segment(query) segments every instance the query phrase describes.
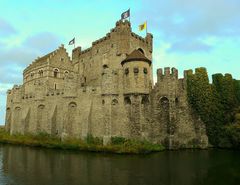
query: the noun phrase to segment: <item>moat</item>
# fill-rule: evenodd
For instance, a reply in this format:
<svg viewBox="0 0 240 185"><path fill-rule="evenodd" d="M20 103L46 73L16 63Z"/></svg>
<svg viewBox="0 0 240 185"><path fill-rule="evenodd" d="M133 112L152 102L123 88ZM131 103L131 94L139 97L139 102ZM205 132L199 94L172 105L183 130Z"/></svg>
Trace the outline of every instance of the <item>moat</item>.
<svg viewBox="0 0 240 185"><path fill-rule="evenodd" d="M240 182L240 151L224 150L213 149L205 150L190 150L168 151L146 155L125 155L79 152L27 147L7 145L0 145L0 184L15 185L68 185L86 184L96 185L100 184L111 185L137 184L144 185L180 185L211 184L235 185Z"/></svg>

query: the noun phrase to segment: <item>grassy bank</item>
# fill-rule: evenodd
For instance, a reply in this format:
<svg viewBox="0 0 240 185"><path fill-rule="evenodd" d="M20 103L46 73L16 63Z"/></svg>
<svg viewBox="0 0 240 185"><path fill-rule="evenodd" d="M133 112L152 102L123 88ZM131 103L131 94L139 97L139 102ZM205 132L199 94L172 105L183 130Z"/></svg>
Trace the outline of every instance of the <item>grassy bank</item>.
<svg viewBox="0 0 240 185"><path fill-rule="evenodd" d="M110 153L129 154L143 154L160 151L164 150L163 146L157 144L153 144L147 141L143 141L131 140L119 137L113 137L111 144L107 145L103 145L101 139L97 138L93 138L92 136L88 136L85 140L69 138L62 141L60 138L54 137L44 133L40 133L36 135L29 134L23 135L19 134L11 135L3 130L5 129L0 128L0 143L1 143L30 146L34 147L38 147L51 148L69 150L89 151L96 152L106 152Z"/></svg>

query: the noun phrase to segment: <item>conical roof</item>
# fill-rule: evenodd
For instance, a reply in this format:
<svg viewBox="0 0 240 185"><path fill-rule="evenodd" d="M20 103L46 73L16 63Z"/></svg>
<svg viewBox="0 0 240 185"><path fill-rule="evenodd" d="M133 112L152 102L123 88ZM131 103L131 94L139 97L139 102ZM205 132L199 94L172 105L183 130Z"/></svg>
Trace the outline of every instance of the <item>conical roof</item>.
<svg viewBox="0 0 240 185"><path fill-rule="evenodd" d="M126 59L124 59L121 63L122 65L127 62L136 61L144 61L149 63L150 66L151 64L151 60L150 60L139 50L134 50L133 52L126 57Z"/></svg>

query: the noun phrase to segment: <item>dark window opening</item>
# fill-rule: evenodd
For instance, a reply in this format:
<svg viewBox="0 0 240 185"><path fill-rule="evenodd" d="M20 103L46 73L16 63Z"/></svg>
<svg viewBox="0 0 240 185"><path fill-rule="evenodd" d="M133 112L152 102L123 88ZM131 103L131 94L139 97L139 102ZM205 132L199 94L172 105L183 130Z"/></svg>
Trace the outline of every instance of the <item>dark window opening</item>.
<svg viewBox="0 0 240 185"><path fill-rule="evenodd" d="M129 74L129 69L127 68L126 67L125 72L126 75Z"/></svg>
<svg viewBox="0 0 240 185"><path fill-rule="evenodd" d="M103 67L105 69L109 68L108 67L108 65L104 64Z"/></svg>
<svg viewBox="0 0 240 185"><path fill-rule="evenodd" d="M144 74L147 74L148 73L147 68L144 68L143 70Z"/></svg>
<svg viewBox="0 0 240 185"><path fill-rule="evenodd" d="M69 108L73 108L77 107L77 104L75 102L71 102L70 104L69 102Z"/></svg>
<svg viewBox="0 0 240 185"><path fill-rule="evenodd" d="M117 99L113 99L112 101L112 105L114 105L118 104L118 100Z"/></svg>
<svg viewBox="0 0 240 185"><path fill-rule="evenodd" d="M54 69L54 78L57 78L58 76L59 70L58 69Z"/></svg>
<svg viewBox="0 0 240 185"><path fill-rule="evenodd" d="M145 105L149 104L149 100L147 96L144 96L142 99L141 103Z"/></svg>
<svg viewBox="0 0 240 185"><path fill-rule="evenodd" d="M130 97L125 97L124 99L124 103L130 105L131 103Z"/></svg>
<svg viewBox="0 0 240 185"><path fill-rule="evenodd" d="M39 72L38 72L40 77L44 76L43 75L43 70L39 70Z"/></svg>
<svg viewBox="0 0 240 185"><path fill-rule="evenodd" d="M138 73L139 71L139 70L136 66L133 71L135 72L133 73Z"/></svg>
<svg viewBox="0 0 240 185"><path fill-rule="evenodd" d="M139 48L138 50L143 54L144 54L144 53L143 49Z"/></svg>
<svg viewBox="0 0 240 185"><path fill-rule="evenodd" d="M175 104L178 105L179 103L179 98L177 98L179 97L175 98Z"/></svg>

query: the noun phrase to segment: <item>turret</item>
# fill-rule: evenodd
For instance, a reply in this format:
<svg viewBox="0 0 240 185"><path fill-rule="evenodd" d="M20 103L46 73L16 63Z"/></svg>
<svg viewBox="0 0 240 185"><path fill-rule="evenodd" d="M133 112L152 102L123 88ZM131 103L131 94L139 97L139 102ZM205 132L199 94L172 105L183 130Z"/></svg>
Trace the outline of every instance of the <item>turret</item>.
<svg viewBox="0 0 240 185"><path fill-rule="evenodd" d="M151 33L147 33L147 36L145 38L147 42L148 48L150 52L151 54L153 50L152 46L154 45L152 43L153 39L153 35Z"/></svg>
<svg viewBox="0 0 240 185"><path fill-rule="evenodd" d="M122 66L123 66L124 86L124 93L127 94L138 94L136 93L145 94L149 94L149 92L151 84L151 61L147 58L144 55L140 50L135 50L129 55L128 55L126 59L121 62Z"/></svg>
<svg viewBox="0 0 240 185"><path fill-rule="evenodd" d="M76 61L78 58L81 52L81 47L78 47L72 50L72 61L75 62L76 62Z"/></svg>

